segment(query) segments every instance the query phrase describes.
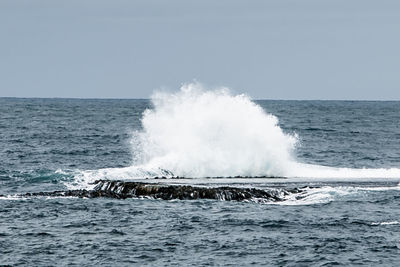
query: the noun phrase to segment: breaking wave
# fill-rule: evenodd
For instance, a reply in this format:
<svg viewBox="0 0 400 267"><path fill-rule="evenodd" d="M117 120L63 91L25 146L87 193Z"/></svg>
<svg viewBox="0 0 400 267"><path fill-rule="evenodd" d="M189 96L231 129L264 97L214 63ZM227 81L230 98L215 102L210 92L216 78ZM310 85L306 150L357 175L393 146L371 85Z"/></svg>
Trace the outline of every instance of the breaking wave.
<svg viewBox="0 0 400 267"><path fill-rule="evenodd" d="M296 140L295 136L284 133L278 125L278 120L275 116L268 114L245 95L232 96L226 88L206 92L199 84L189 84L182 87L180 91L172 94L164 93L156 93L152 98L154 109L145 111L142 118L143 130L139 135L141 147L141 159L146 168L159 168L169 170L177 176L193 177L248 176L283 176L287 168L287 164L291 162Z"/></svg>
<svg viewBox="0 0 400 267"><path fill-rule="evenodd" d="M294 157L294 151L298 142L296 133L285 133L279 126L278 118L266 112L246 95L232 95L226 87L208 91L197 83L183 85L179 91L174 93L158 92L152 95L153 108L145 111L142 118L143 131L135 132L133 149L136 160L132 166L124 168L113 168L82 172L81 179L87 181L98 179L123 179L165 177L242 177L292 177L315 178L400 178L400 169L367 169L335 168L301 163Z"/></svg>

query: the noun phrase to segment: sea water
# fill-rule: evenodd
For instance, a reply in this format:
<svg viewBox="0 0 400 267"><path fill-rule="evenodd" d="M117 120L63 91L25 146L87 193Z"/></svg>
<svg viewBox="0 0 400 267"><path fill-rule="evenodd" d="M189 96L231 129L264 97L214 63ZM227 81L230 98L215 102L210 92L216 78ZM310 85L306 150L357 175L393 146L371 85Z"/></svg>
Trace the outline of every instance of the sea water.
<svg viewBox="0 0 400 267"><path fill-rule="evenodd" d="M395 265L400 259L400 125L400 102L338 101L292 101L252 100L245 95L234 95L224 88L208 90L197 84L187 84L177 92L156 92L150 100L44 99L0 98L0 218L0 264L11 265L184 265L282 265L286 266L335 265ZM301 188L305 191L301 198L289 194L282 202L202 200L109 199L105 198L19 197L23 193L75 189L90 189L96 179L140 181L212 187L217 186L264 188Z"/></svg>

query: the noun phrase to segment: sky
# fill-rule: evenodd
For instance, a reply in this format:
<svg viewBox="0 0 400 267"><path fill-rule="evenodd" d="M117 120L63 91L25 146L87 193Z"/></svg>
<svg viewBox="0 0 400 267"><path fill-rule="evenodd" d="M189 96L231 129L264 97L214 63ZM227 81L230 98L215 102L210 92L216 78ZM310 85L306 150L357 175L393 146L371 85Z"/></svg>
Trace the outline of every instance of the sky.
<svg viewBox="0 0 400 267"><path fill-rule="evenodd" d="M46 0L0 0L0 97L63 97L86 98L148 98L154 90L177 90L182 84L197 81L210 88L225 86L231 88L234 93L244 93L255 99L400 100L400 1L396 0L230 0L70 0L66 1Z"/></svg>

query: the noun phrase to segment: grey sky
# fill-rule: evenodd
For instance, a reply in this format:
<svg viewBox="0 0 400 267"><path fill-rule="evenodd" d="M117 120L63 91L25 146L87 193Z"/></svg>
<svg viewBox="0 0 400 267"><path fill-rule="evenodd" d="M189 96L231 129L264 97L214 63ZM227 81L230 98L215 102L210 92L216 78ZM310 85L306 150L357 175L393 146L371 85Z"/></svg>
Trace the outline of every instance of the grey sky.
<svg viewBox="0 0 400 267"><path fill-rule="evenodd" d="M197 80L209 86L228 86L238 93L246 93L256 99L359 99L400 100L400 1L336 0L271 0L256 1L212 0L152 0L134 1L112 0L42 1L0 0L0 96L39 97L147 98L154 89L165 87L172 89L178 88L182 83Z"/></svg>

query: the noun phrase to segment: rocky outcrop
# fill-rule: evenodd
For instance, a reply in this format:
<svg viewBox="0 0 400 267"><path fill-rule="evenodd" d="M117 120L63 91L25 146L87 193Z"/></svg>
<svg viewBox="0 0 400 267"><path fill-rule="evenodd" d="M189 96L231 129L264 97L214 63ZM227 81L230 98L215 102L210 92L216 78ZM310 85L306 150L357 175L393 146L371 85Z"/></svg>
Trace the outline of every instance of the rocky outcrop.
<svg viewBox="0 0 400 267"><path fill-rule="evenodd" d="M182 200L203 199L228 200L242 201L246 200L279 201L283 201L287 195L301 193L302 189L269 189L265 190L253 188L221 187L206 187L182 185L172 185L157 183L145 183L121 181L99 180L95 182L95 186L93 190L74 190L47 192L27 193L21 196L27 197L38 196L67 197L95 198L100 197L104 197L120 199L145 197L150 198L167 200L178 199Z"/></svg>

